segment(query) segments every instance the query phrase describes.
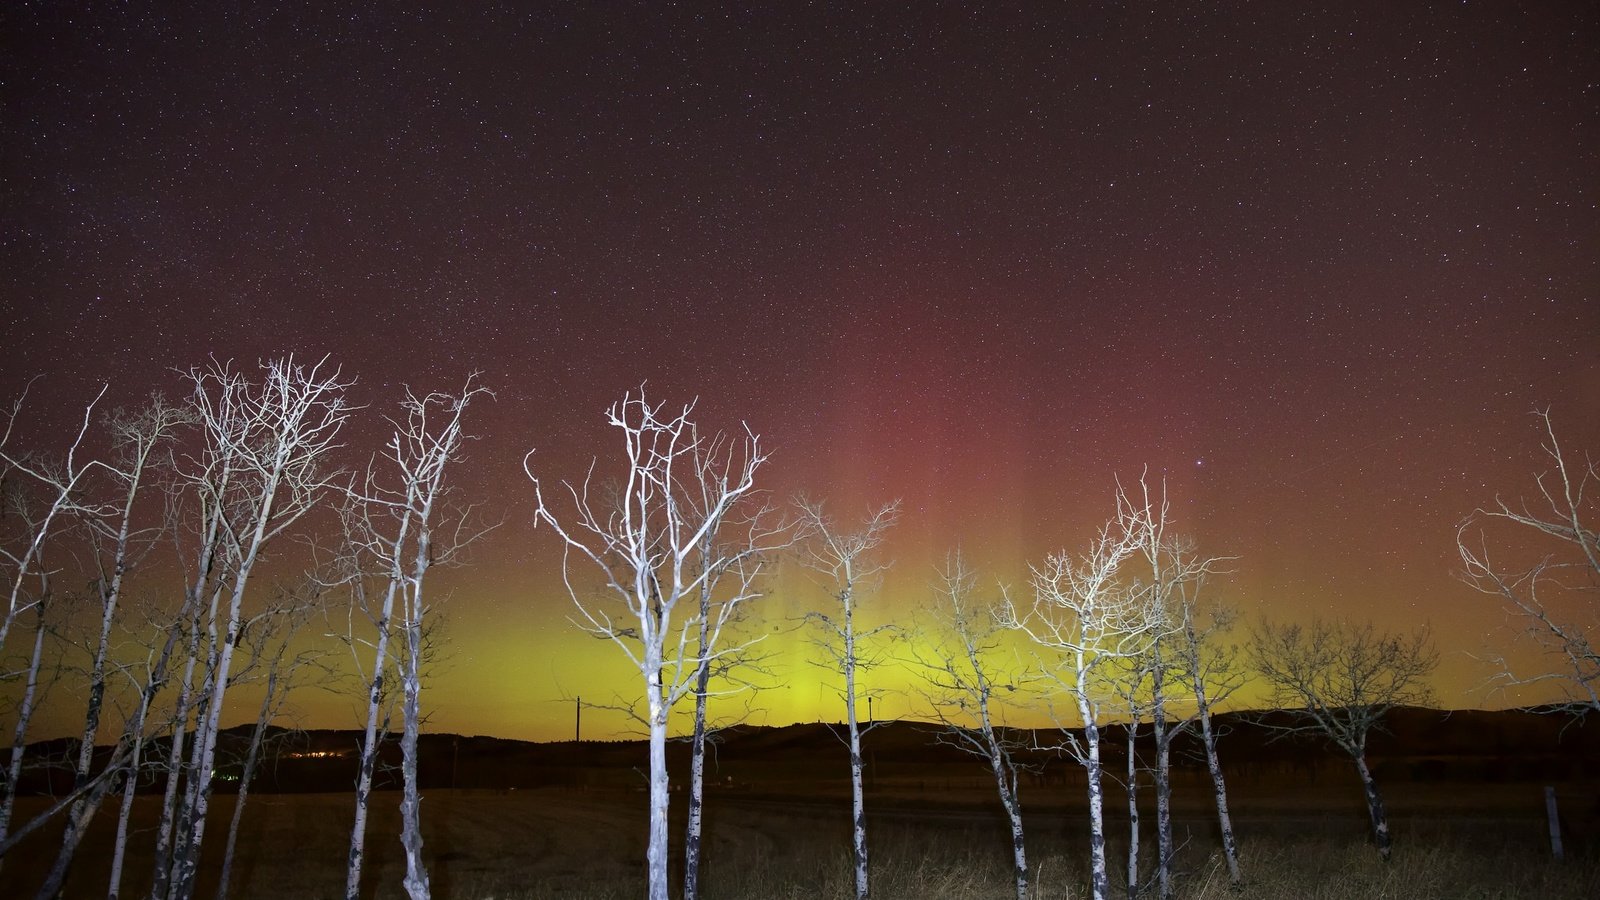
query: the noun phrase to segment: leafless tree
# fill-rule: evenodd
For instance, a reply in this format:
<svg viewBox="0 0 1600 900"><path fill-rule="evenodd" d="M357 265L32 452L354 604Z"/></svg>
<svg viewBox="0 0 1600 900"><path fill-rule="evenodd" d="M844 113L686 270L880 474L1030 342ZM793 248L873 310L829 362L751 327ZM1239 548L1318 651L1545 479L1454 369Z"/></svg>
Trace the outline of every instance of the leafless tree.
<svg viewBox="0 0 1600 900"><path fill-rule="evenodd" d="M265 548L316 506L334 482L328 461L349 411L343 395L350 382L323 360L307 368L289 358L263 363L260 383L224 362L188 372L193 388L189 405L198 422L202 446L186 456L182 474L197 508L195 567L186 603L199 621L204 606L205 648L202 688L195 710L195 743L190 755L189 782L178 810L170 866L158 851L154 896L182 900L192 897L208 812L220 719L245 616L244 603L251 575ZM175 746L189 714L182 708L173 729ZM199 652L198 641L191 637L191 648Z"/></svg>
<svg viewBox="0 0 1600 900"><path fill-rule="evenodd" d="M1461 523L1456 534L1464 582L1500 601L1516 622L1522 637L1550 661L1546 672L1518 672L1503 656L1498 661L1501 686L1516 687L1549 683L1559 685L1564 700L1561 709L1600 712L1600 647L1596 644L1595 624L1600 618L1600 526L1596 522L1600 490L1600 461L1562 450L1548 409L1536 413L1546 438L1543 449L1552 467L1535 477L1538 499L1512 505L1497 498L1494 508L1476 510ZM1539 541L1541 558L1529 565L1506 564L1492 556L1486 531L1501 524L1517 527L1504 537L1527 544Z"/></svg>
<svg viewBox="0 0 1600 900"><path fill-rule="evenodd" d="M1173 739L1203 717L1202 731L1210 735L1209 705L1206 696L1202 666L1216 661L1204 653L1192 628L1193 607L1207 578L1216 573L1226 559L1199 556L1193 538L1172 533L1171 505L1164 486L1153 492L1146 477L1141 476L1136 489L1118 488L1119 506L1130 511L1143 524L1137 564L1133 569L1137 584L1147 593L1151 627L1158 636L1141 655L1131 660L1135 685L1144 684L1142 693L1129 694L1130 704L1135 695L1144 696L1143 712L1148 714L1154 747L1153 781L1157 820L1157 893L1161 900L1170 900L1174 891L1172 864L1177 849L1173 837L1171 810L1171 756ZM1217 793L1231 875L1236 876L1237 863L1226 813L1225 791ZM1186 716L1175 713L1174 704L1186 705L1193 696L1196 712ZM1222 785L1220 767L1213 766L1214 785ZM1208 740L1208 757L1215 757L1215 745ZM1140 711L1132 708L1135 730ZM1193 676L1197 670L1203 675L1198 683Z"/></svg>
<svg viewBox="0 0 1600 900"><path fill-rule="evenodd" d="M1029 566L1033 601L1024 607L1007 597L1000 614L1002 625L1024 632L1042 654L1041 675L1072 698L1083 729L1083 739L1063 727L1066 739L1061 747L1086 769L1090 824L1091 896L1097 900L1109 898L1110 884L1105 842L1103 772L1100 742L1101 706L1111 663L1139 657L1160 637L1161 612L1154 607L1148 587L1128 582L1124 568L1144 544L1150 525L1148 510L1132 505L1119 489L1117 514L1102 527L1086 552L1074 555L1065 551L1050 555L1042 564Z"/></svg>
<svg viewBox="0 0 1600 900"><path fill-rule="evenodd" d="M1439 662L1426 628L1408 633L1383 633L1370 624L1335 624L1319 620L1310 625L1261 623L1253 632L1250 648L1254 669L1271 689L1275 706L1293 715L1293 722L1281 729L1289 733L1306 732L1324 735L1352 759L1364 788L1375 845L1385 862L1390 858L1392 842L1383 801L1365 756L1370 732L1382 727L1385 715L1396 706L1425 704L1432 696L1426 681Z"/></svg>
<svg viewBox="0 0 1600 900"><path fill-rule="evenodd" d="M4 647L11 628L17 618L29 608L24 587L35 574L47 541L54 535L62 520L69 517L84 480L101 466L98 460L82 458L83 443L92 422L94 408L108 388L103 386L95 399L86 406L79 429L57 465L48 466L26 455L13 452L9 447L27 392L15 401L7 413L3 430L0 434L0 484L20 474L49 489L48 501L41 504L41 512L28 520L29 527L16 544L0 547L0 558L8 583L8 608L0 622L0 648Z"/></svg>
<svg viewBox="0 0 1600 900"><path fill-rule="evenodd" d="M11 752L0 802L0 842L5 842L10 832L15 793L22 766L28 727L35 708L46 624L44 606L54 594L49 588L51 573L41 562L47 547L83 509L84 486L104 464L96 458L86 458L85 441L93 419L94 409L107 390L104 385L94 400L87 404L78 430L60 459L52 461L13 450L11 443L26 396L26 390L13 403L0 430L0 484L6 487L0 516L8 526L4 541L0 543L0 571L5 577L9 606L0 621L0 653L4 650L13 625L30 609L36 611L32 649L25 669L23 695L18 704ZM30 488L42 492L36 500L30 496Z"/></svg>
<svg viewBox="0 0 1600 900"><path fill-rule="evenodd" d="M1020 799L1020 774L1023 768L1015 756L1030 743L996 721L995 707L1018 690L1018 674L997 661L1000 631L993 607L976 600L976 578L959 552L950 555L939 573L936 588L938 603L935 627L927 630L911 650L916 668L928 689L926 694L933 717L941 724L938 741L981 759L990 768L1010 830L1015 885L1018 900L1028 900L1029 873Z"/></svg>
<svg viewBox="0 0 1600 900"><path fill-rule="evenodd" d="M155 545L155 539L163 530L161 523L140 526L135 519L142 492L159 450L187 420L183 411L155 395L146 406L131 412L116 410L108 421L113 443L113 458L98 467L110 479L107 502L76 501L73 508L88 538L90 562L93 568L92 589L98 602L98 629L89 640L88 698L85 720L74 761L74 788L86 784L94 774L91 769L107 690L109 657L113 630L127 577ZM98 810L98 800L104 793L87 793L68 811L58 856L46 884L61 883L89 823Z"/></svg>
<svg viewBox="0 0 1600 900"><path fill-rule="evenodd" d="M577 610L576 623L591 634L612 641L643 678L650 756L650 818L647 857L648 897L663 900L668 896L668 820L669 788L665 749L671 710L676 702L696 690L702 662L738 654L743 646L724 642L741 601L717 603L702 649L697 649L701 587L723 566L715 560L700 559L702 553L733 553L716 536L739 504L755 490L755 475L766 459L757 436L745 426L743 441L701 435L691 418L693 403L672 414L663 403L649 404L642 391L611 406L606 420L622 434L624 472L612 500L591 495L594 465L581 483L561 482L573 505L566 525L547 501L529 455L524 465L536 491L536 521L550 526L563 543L563 577ZM603 584L601 600L590 599L573 583L572 558L583 559Z"/></svg>
<svg viewBox="0 0 1600 900"><path fill-rule="evenodd" d="M1231 884L1236 888L1243 883L1236 838L1229 809L1226 783L1217 746L1219 736L1212 720L1213 705L1224 701L1244 683L1244 673L1237 664L1238 648L1221 642L1232 628L1236 615L1230 608L1218 605L1201 608L1200 599L1206 578L1204 572L1192 581L1179 585L1178 608L1182 627L1174 642L1181 677L1192 687L1196 710L1180 727L1199 727L1211 781L1220 834Z"/></svg>
<svg viewBox="0 0 1600 900"><path fill-rule="evenodd" d="M40 687L40 677L45 651L45 640L49 630L46 617L49 610L51 593L48 573L42 571L35 574L41 585L36 595L23 595L28 609L32 611L35 622L30 652L25 663L23 692L17 703L3 797L0 797L0 843L8 837L17 793L23 771L29 725L37 703Z"/></svg>
<svg viewBox="0 0 1600 900"><path fill-rule="evenodd" d="M806 616L822 635L818 642L828 658L824 665L844 678L843 695L847 719L845 741L849 750L852 791L852 838L856 900L865 900L869 893L868 850L865 813L861 747L862 728L857 711L857 682L859 673L874 664L876 657L864 652L866 643L889 626L858 632L855 619L863 584L869 583L888 566L875 560L875 552L898 517L899 502L886 504L871 514L857 531L842 531L825 512L820 502L798 500L802 524L809 533L803 558L806 565L827 579L837 611L813 611Z"/></svg>
<svg viewBox="0 0 1600 900"><path fill-rule="evenodd" d="M412 900L426 900L431 891L422 853L420 794L417 778L417 744L421 721L422 664L430 605L424 592L425 578L432 565L451 562L473 538L470 509L455 517L439 538L437 515L445 499L445 470L460 457L464 441L463 418L472 400L491 393L471 376L458 392L417 395L408 388L402 405L404 420L391 420L394 430L384 455L384 472L370 465L361 490L350 489L343 515L345 540L350 550L344 575L352 583L356 604L370 619L374 630L366 718L356 792L356 820L352 832L346 887L348 900L358 898L364 851L367 808L378 745L380 716L387 710L384 677L390 666L390 638L397 632L403 645L396 661L402 692L402 844L406 858L405 889ZM366 578L376 576L382 598L375 611L366 598Z"/></svg>

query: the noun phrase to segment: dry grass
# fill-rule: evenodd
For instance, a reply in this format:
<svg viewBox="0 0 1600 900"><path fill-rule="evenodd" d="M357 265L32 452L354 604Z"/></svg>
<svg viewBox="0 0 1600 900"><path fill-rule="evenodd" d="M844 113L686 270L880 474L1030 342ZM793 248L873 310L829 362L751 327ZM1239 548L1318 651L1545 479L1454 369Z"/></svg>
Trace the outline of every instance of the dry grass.
<svg viewBox="0 0 1600 900"><path fill-rule="evenodd" d="M1361 898L1600 898L1600 852L1579 841L1565 864L1551 861L1536 817L1451 816L1433 824L1416 818L1397 823L1395 860L1385 866L1362 840L1360 812L1286 812L1248 817L1241 826L1247 881L1242 891L1231 890L1211 836L1198 819L1179 826L1187 841L1178 858L1179 898L1258 898L1262 900L1353 900ZM639 795L541 790L516 792L432 792L426 799L427 849L436 897L469 900L604 900L639 897L643 886L643 798ZM830 898L852 895L846 807L830 800L798 803L713 797L703 884L706 900ZM873 896L882 900L1013 898L1007 845L997 819L984 813L933 808L881 809L871 822ZM234 899L338 897L350 818L348 794L262 796L248 810ZM1072 814L1043 813L1029 818L1029 846L1038 900L1086 897L1086 842L1081 824ZM379 794L374 811L366 896L375 900L402 897L392 795ZM68 897L104 897L109 817L97 822L69 884ZM30 895L55 839L44 834L0 869L0 896ZM135 848L126 895L135 896L147 882L148 851ZM209 842L200 886L203 897L214 892L216 854ZM1121 844L1114 839L1111 849L1114 895L1123 898ZM148 829L155 798L146 798L138 823ZM224 799L216 810L224 823L232 805Z"/></svg>

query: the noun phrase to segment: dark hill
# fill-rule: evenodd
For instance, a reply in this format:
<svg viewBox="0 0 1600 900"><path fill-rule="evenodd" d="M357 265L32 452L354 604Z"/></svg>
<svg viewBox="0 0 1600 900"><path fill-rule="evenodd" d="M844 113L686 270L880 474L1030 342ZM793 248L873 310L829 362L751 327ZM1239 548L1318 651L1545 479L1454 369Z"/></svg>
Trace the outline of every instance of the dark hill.
<svg viewBox="0 0 1600 900"><path fill-rule="evenodd" d="M1600 770L1600 723L1549 710L1457 711L1405 708L1390 713L1386 732L1373 735L1370 754L1381 775L1393 780L1495 781L1569 777ZM643 787L648 748L643 740L530 742L479 736L427 733L420 738L420 774L424 788ZM847 777L842 726L798 724L778 727L738 726L718 733L711 779L724 786L838 781ZM353 785L360 735L354 731L272 729L253 789L268 792L348 791ZM1286 712L1223 713L1215 718L1224 765L1236 778L1349 764L1325 740L1301 736L1285 737L1271 727L1289 722ZM893 779L916 779L975 769L974 759L938 742L935 724L898 720L874 727L864 738L863 753L877 776ZM76 743L63 738L29 746L25 792L63 791L71 785L65 765ZM218 790L227 791L236 783L251 732L248 726L225 730L219 740ZM397 787L399 755L398 741L391 737L380 750L379 789ZM1204 765L1197 736L1187 734L1176 741L1174 766L1196 770ZM1118 766L1125 753L1125 728L1113 725L1102 730L1107 766ZM674 778L687 769L689 743L675 740L667 747ZM1047 769L1072 764L1043 749L1026 753L1027 761ZM1031 738L1042 749L1060 744L1064 736L1056 730L1039 730ZM147 759L161 760L162 741L147 746ZM153 778L142 788L160 790L160 778Z"/></svg>

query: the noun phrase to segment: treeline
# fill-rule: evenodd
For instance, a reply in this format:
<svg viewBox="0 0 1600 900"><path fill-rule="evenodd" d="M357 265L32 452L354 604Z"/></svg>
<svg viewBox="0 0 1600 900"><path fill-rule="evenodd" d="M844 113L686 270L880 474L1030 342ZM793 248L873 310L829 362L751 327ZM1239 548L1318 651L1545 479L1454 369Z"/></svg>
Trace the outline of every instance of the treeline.
<svg viewBox="0 0 1600 900"><path fill-rule="evenodd" d="M349 404L350 380L325 360L309 365L284 358L247 371L219 362L183 374L184 396L103 414L98 397L54 447L19 447L27 396L12 405L0 436L0 559L9 601L0 630L8 686L10 747L0 803L0 858L49 822L62 834L40 897L57 895L97 814L118 817L106 893L119 897L128 855L130 809L141 784L160 784L160 812L150 848L152 900L192 898L208 828L224 829L219 897L224 896L249 789L290 692L313 681L359 694L365 718L354 754L354 814L344 895L355 900L361 892L368 804L386 739L398 737L405 891L415 900L431 896L422 838L419 733L425 717L424 685L441 637L426 578L492 526L447 478L462 454L469 408L489 392L470 377L454 390L396 397L380 447L348 446L352 417L382 415ZM710 713L717 697L755 702L774 661L762 648L761 608L780 558L809 567L820 590L805 618L827 683L840 687L842 760L851 777L854 893L867 898L871 882L861 739L881 723L861 709L865 673L887 663L916 671L944 744L971 755L989 771L1008 826L1017 897L1026 900L1031 876L1021 810L1033 760L1050 753L1082 768L1088 812L1090 896L1110 895L1105 782L1124 784L1130 823L1125 883L1164 899L1173 896L1172 742L1189 734L1203 747L1227 870L1236 886L1245 878L1231 824L1214 710L1250 680L1265 686L1282 714L1263 722L1285 734L1316 733L1345 755L1361 778L1376 849L1387 860L1391 844L1383 798L1369 760L1371 738L1393 707L1425 703L1437 656L1425 630L1388 632L1362 622L1248 623L1211 596L1232 560L1203 552L1178 531L1164 487L1145 478L1114 484L1104 524L1082 544L1031 562L1023 589L990 588L956 551L930 587L934 612L918 621L863 627L862 602L870 600L901 508L892 501L844 523L816 498L776 500L761 485L767 453L754 430L701 430L692 405L673 406L628 394L605 414L623 450L602 481L594 468L554 481L531 452L526 459L536 523L560 552L577 625L615 648L638 674L636 698L614 702L648 733L647 897L698 896L707 747L723 722ZM1583 625L1551 613L1550 594L1600 576L1600 553L1590 516L1596 468L1570 465L1544 415L1555 473L1536 482L1549 514L1503 504L1467 518L1458 534L1466 581L1503 601L1565 668L1505 678L1560 681L1576 703L1595 705L1596 656ZM49 687L71 684L84 724L65 759L29 760L28 729ZM682 885L668 884L669 737L675 714L690 721ZM1487 531L1499 525L1528 530L1569 550L1520 570L1492 564ZM28 822L12 822L24 768L35 761L66 768L72 787ZM233 766L220 764L222 714L247 696L256 718ZM1059 716L1054 739L1006 726L1005 710L1027 707ZM237 777L223 789L239 794L229 823L210 822L219 779ZM1143 811L1155 814L1153 852L1139 847Z"/></svg>

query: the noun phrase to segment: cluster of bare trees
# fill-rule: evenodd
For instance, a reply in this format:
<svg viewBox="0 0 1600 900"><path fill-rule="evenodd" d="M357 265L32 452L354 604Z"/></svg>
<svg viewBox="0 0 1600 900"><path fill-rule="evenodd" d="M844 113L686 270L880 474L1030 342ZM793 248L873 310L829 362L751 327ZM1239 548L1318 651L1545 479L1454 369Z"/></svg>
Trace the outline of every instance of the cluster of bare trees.
<svg viewBox="0 0 1600 900"><path fill-rule="evenodd" d="M225 845L219 899L228 891L230 866L252 777L294 684L352 671L364 699L345 896L359 897L379 747L399 728L404 889L413 900L430 897L417 773L423 684L439 632L425 578L484 532L472 506L453 501L446 476L463 454L467 408L489 392L471 377L455 392L404 393L382 449L358 465L343 444L352 381L328 365L279 360L250 372L219 362L183 373L188 395L101 416L97 397L55 456L16 450L23 400L8 410L0 439L0 569L8 595L0 642L16 697L0 806L0 860L28 834L59 817L63 835L41 898L59 892L85 830L110 795L122 790L108 895L120 894L134 794L142 783L162 786L151 873L152 900L192 898L219 766L223 716L244 685L259 696ZM1008 829L1018 900L1029 897L1031 880L1022 811L1023 759L1056 752L1084 770L1091 897L1111 894L1105 783L1121 780L1128 803L1127 895L1174 896L1171 756L1176 737L1192 732L1203 750L1229 879L1238 887L1243 877L1212 712L1252 678L1268 689L1282 734L1317 733L1350 757L1365 793L1374 843L1385 860L1392 851L1384 804L1367 757L1368 739L1394 707L1429 701L1427 681L1438 661L1426 630L1393 633L1347 622L1257 623L1242 646L1231 642L1237 616L1206 591L1229 560L1206 556L1174 528L1164 487L1116 485L1112 514L1084 546L1029 563L1026 589L985 588L959 552L937 573L932 624L862 626L861 603L890 562L881 554L900 507L886 503L855 526L842 526L817 502L773 503L756 481L769 457L753 430L702 432L687 407L648 401L641 390L607 411L621 452L552 488L526 456L537 523L556 535L577 626L615 646L638 674L640 693L615 700L649 735L648 897L670 897L666 745L687 707L691 753L682 896L699 895L706 755L717 728L709 701L751 690L764 661L751 615L780 556L809 568L827 599L805 616L824 668L839 680L850 779L854 894L865 900L870 881L862 750L862 676L899 642L921 675L940 741L973 755L992 775ZM1564 612L1600 585L1600 539L1589 522L1600 469L1562 453L1548 415L1542 415L1554 471L1536 481L1542 506L1500 504L1466 519L1457 536L1467 582L1506 603L1535 645L1561 664L1545 673L1503 675L1512 684L1559 680L1571 703L1596 709L1600 663L1584 616ZM12 822L39 693L65 668L81 671L85 722L70 759L72 789L27 823ZM1487 528L1516 526L1569 551L1506 567L1491 557ZM1060 726L1053 741L1007 723L1008 711L1047 709ZM1154 806L1155 857L1147 872L1140 843L1144 786ZM1106 771L1107 727L1116 724L1126 741L1126 771Z"/></svg>
<svg viewBox="0 0 1600 900"><path fill-rule="evenodd" d="M383 610L355 641L385 645L395 633L405 648L396 665L380 651L370 667L372 705L387 710L384 673L400 673L407 755L405 847L414 859L405 883L414 898L428 896L415 813L414 746L420 715L418 669L425 629L424 574L470 535L458 529L440 551L431 530L443 493L444 470L460 451L462 412L483 389L470 382L457 394L406 395L387 453L356 479L341 440L354 409L347 396L353 382L325 360L309 365L282 358L251 371L218 361L180 374L187 394L175 402L156 395L132 411L99 412L105 391L85 409L71 442L53 455L17 450L27 395L10 408L0 440L5 510L0 556L10 601L0 626L0 652L15 660L10 636L29 628L24 665L5 676L22 681L0 807L0 859L32 831L60 818L62 840L39 897L60 892L84 833L109 795L122 789L107 895L122 892L134 793L152 781L162 786L150 876L152 900L192 898L220 770L238 764L238 794L225 843L218 897L225 896L249 784L293 686L311 677L326 684L329 668L309 625L330 618L338 594L360 599L374 578L387 583ZM45 665L81 675L55 681L84 684L84 724L70 761L73 789L28 822L11 821ZM242 760L223 760L223 717L243 689L260 695ZM352 840L351 878L359 879L361 834ZM371 729L360 752L369 762L377 743ZM357 792L358 822L363 818L367 795ZM330 556L315 549L331 541L340 549Z"/></svg>

